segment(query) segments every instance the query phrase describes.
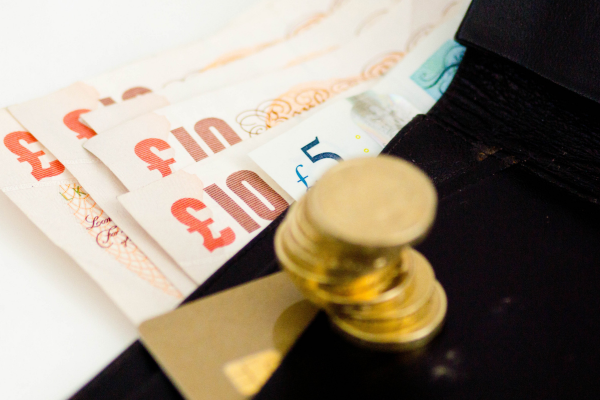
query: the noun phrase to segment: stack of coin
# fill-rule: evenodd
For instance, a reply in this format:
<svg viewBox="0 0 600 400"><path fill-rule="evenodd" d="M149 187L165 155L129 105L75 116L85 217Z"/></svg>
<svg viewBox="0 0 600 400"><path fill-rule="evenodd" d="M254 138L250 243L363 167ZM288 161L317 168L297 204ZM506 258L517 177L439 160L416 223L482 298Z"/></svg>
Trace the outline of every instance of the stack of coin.
<svg viewBox="0 0 600 400"><path fill-rule="evenodd" d="M388 155L375 158L364 158L343 162L328 171L299 201L292 205L275 238L275 247L279 262L306 297L324 309L330 316L335 327L351 339L361 344L384 350L409 350L420 346L432 339L442 326L447 308L446 296L426 258L411 247L426 235L434 220L437 204L437 194L431 181L423 172L409 162Z"/></svg>

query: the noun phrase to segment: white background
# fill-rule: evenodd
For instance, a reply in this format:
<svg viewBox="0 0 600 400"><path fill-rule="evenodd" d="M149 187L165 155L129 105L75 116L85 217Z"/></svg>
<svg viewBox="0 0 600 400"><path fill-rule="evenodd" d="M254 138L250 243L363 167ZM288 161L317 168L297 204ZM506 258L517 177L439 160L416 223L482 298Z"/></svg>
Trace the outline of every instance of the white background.
<svg viewBox="0 0 600 400"><path fill-rule="evenodd" d="M136 329L77 265L43 235L4 194L0 193L0 399L62 399L70 396L99 372L137 337ZM2 1L0 11L0 108L46 94L75 82L151 54L205 37L227 23L229 19L250 6L256 0L110 0L96 1L64 0L58 1L34 0Z"/></svg>

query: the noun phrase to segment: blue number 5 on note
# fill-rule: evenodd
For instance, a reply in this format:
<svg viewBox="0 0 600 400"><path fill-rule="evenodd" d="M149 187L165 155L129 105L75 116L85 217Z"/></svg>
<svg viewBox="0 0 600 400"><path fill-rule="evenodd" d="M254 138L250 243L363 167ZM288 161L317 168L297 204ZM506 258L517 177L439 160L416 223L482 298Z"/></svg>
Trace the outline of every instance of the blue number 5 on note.
<svg viewBox="0 0 600 400"><path fill-rule="evenodd" d="M440 47L411 77L411 79L437 101L446 90L453 78L465 52L465 48L453 40L450 40Z"/></svg>

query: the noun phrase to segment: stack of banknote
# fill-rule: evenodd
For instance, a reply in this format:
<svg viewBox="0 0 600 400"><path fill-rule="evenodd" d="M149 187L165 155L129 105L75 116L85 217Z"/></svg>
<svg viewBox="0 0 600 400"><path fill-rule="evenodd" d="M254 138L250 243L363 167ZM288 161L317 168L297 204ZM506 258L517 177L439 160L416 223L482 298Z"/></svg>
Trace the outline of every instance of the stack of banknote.
<svg viewBox="0 0 600 400"><path fill-rule="evenodd" d="M350 158L376 156L398 131L416 115L428 111L448 86L465 50L452 39L468 6L468 0L261 0L212 37L162 53L72 85L54 93L0 110L0 188L35 224L86 271L135 324L172 309L288 207L301 197L328 168Z"/></svg>

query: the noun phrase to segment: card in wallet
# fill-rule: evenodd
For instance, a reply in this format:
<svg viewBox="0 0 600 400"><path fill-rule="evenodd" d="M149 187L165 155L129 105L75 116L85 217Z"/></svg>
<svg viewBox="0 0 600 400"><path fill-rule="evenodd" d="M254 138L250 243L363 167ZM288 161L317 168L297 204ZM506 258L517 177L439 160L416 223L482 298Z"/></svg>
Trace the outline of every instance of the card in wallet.
<svg viewBox="0 0 600 400"><path fill-rule="evenodd" d="M284 356L317 313L317 308L301 295L285 273L280 272L185 305L176 310L145 322L139 328L142 342L179 390L189 400L214 398L233 399L245 399L257 393L278 366Z"/></svg>

